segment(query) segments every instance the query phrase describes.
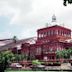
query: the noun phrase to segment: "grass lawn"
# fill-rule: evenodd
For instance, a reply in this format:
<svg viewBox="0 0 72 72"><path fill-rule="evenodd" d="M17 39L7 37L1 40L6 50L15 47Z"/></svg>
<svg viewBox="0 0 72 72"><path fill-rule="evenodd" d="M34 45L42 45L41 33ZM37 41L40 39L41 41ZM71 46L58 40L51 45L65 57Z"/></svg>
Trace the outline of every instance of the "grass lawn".
<svg viewBox="0 0 72 72"><path fill-rule="evenodd" d="M46 72L44 71L5 71L8 72ZM46 71L49 72L60 72L58 71Z"/></svg>
<svg viewBox="0 0 72 72"><path fill-rule="evenodd" d="M34 72L32 71L4 71L7 72Z"/></svg>
<svg viewBox="0 0 72 72"><path fill-rule="evenodd" d="M60 71L5 71L8 72L62 72ZM70 72L68 71L61 71L64 72Z"/></svg>
<svg viewBox="0 0 72 72"><path fill-rule="evenodd" d="M26 72L24 71L5 71L8 72Z"/></svg>
<svg viewBox="0 0 72 72"><path fill-rule="evenodd" d="M8 72L46 72L44 71L5 71ZM57 72L55 71L45 71L48 72Z"/></svg>

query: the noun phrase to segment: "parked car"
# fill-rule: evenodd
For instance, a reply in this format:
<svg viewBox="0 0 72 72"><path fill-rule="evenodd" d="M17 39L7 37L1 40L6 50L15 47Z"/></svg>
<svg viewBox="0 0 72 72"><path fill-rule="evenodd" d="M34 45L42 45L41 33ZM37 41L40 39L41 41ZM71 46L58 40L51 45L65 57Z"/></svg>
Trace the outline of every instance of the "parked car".
<svg viewBox="0 0 72 72"><path fill-rule="evenodd" d="M13 68L17 68L18 69L23 68L21 67L23 66L18 63L11 63L10 67Z"/></svg>

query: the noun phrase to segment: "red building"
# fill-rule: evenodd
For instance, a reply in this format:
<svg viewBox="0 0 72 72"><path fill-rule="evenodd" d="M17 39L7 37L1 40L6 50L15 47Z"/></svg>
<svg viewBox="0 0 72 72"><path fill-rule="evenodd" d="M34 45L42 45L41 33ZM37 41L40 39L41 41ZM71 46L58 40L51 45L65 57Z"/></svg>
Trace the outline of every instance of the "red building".
<svg viewBox="0 0 72 72"><path fill-rule="evenodd" d="M48 59L56 59L56 51L65 49L66 48L72 47L72 43L67 41L71 39L71 30L67 28L60 26L55 24L56 23L56 18L54 15L52 18L52 24L53 22L55 25L50 26L45 28L39 29L37 31L37 38L36 43L32 44L28 44L28 43L22 45L22 52L28 55L32 58L43 59L46 57Z"/></svg>

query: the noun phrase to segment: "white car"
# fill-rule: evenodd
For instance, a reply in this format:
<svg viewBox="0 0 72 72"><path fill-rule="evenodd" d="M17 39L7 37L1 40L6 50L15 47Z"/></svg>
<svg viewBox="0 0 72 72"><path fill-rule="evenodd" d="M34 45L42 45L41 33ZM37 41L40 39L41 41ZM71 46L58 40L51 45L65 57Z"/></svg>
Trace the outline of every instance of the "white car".
<svg viewBox="0 0 72 72"><path fill-rule="evenodd" d="M12 63L10 66L10 67L14 67L21 68L23 66L18 63Z"/></svg>

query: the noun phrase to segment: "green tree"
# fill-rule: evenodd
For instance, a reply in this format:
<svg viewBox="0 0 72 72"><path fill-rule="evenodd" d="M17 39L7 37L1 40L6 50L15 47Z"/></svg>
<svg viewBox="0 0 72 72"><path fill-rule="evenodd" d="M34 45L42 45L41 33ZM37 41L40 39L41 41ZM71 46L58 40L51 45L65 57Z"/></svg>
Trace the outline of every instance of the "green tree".
<svg viewBox="0 0 72 72"><path fill-rule="evenodd" d="M6 52L2 52L3 57L6 57L8 61L9 62L14 60L15 58L14 54L10 51L4 51Z"/></svg>
<svg viewBox="0 0 72 72"><path fill-rule="evenodd" d="M69 50L64 49L66 50L63 50L64 58L66 59L70 57L69 55L71 54L67 51Z"/></svg>
<svg viewBox="0 0 72 72"><path fill-rule="evenodd" d="M70 54L71 56L72 54L72 48L69 48L68 51Z"/></svg>
<svg viewBox="0 0 72 72"><path fill-rule="evenodd" d="M14 57L15 58L13 53L10 51L2 51L4 52L0 52L0 72L4 72L4 71L8 66L11 61L13 61Z"/></svg>
<svg viewBox="0 0 72 72"><path fill-rule="evenodd" d="M15 56L15 61L17 62L25 60L27 60L28 56L27 56L24 54L14 54Z"/></svg>
<svg viewBox="0 0 72 72"><path fill-rule="evenodd" d="M72 0L63 0L63 5L66 6L67 6L67 2L69 4L72 4Z"/></svg>
<svg viewBox="0 0 72 72"><path fill-rule="evenodd" d="M56 54L57 58L63 58L67 59L68 58L69 60L70 56L71 54L72 56L72 48L68 48L70 49L65 49L61 51L57 51Z"/></svg>
<svg viewBox="0 0 72 72"><path fill-rule="evenodd" d="M13 40L15 44L16 43L18 39L17 36L13 36Z"/></svg>
<svg viewBox="0 0 72 72"><path fill-rule="evenodd" d="M58 59L61 58L61 51L57 51L56 54L56 56Z"/></svg>

